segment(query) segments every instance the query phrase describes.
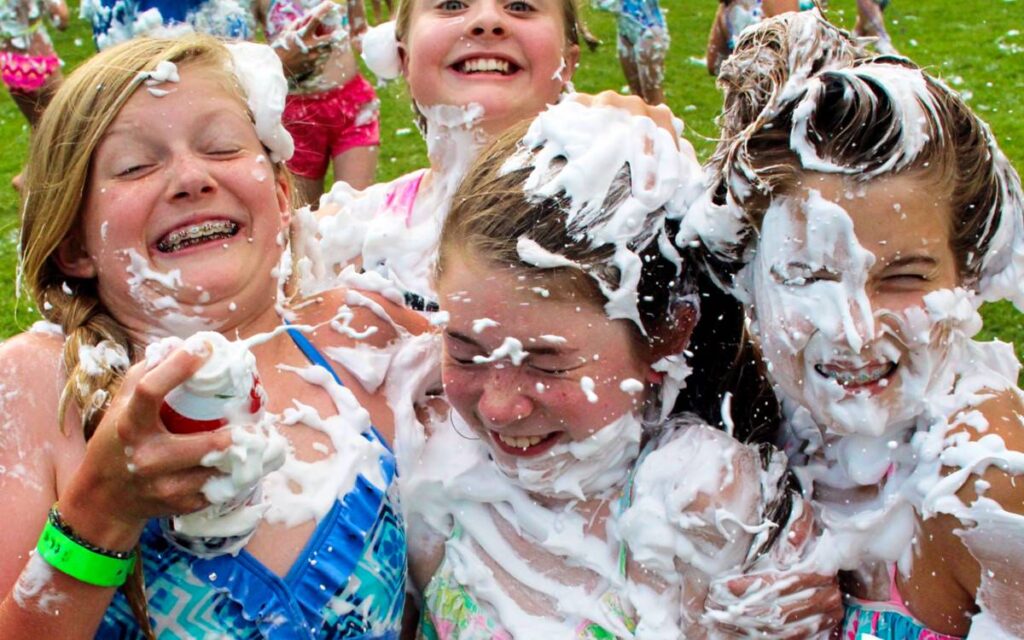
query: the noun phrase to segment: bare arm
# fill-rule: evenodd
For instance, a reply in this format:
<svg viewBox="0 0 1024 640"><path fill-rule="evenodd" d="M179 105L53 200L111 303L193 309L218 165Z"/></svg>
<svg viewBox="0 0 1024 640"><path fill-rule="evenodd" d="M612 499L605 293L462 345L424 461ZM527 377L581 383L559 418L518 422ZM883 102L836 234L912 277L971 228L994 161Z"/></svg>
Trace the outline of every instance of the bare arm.
<svg viewBox="0 0 1024 640"><path fill-rule="evenodd" d="M135 547L147 518L193 511L207 504L199 489L213 471L198 464L207 452L229 445L229 434L217 432L195 436L173 436L159 422L158 411L164 395L197 368L202 360L181 350L147 373L144 365L134 366L87 446L71 410L65 434L59 428L55 415L59 396L59 343L43 343L40 336L26 335L10 340L1 347L0 362L6 363L0 379L18 402L8 406L4 438L18 439L36 452L25 466L23 454L5 446L0 453L5 469L24 469L24 475L4 474L0 509L5 524L0 529L0 578L3 584L3 600L0 604L0 638L92 638L114 593L114 589L94 586L65 575L31 554L50 506L56 500L66 522L79 536L99 547L125 552ZM30 367L34 373L18 377L19 367ZM39 373L41 360L46 362L45 373Z"/></svg>
<svg viewBox="0 0 1024 640"><path fill-rule="evenodd" d="M352 50L360 54L362 50L362 38L368 28L368 24L365 11L365 6L363 0L347 0L349 23L349 34Z"/></svg>
<svg viewBox="0 0 1024 640"><path fill-rule="evenodd" d="M1024 478L1008 466L997 463L977 469L982 472L970 474L955 495L965 507L960 514L943 514L923 520L912 575L903 589L905 597L911 600L913 612L935 630L962 636L970 626L968 618L980 606L1004 629L1017 636L1024 634L1024 613L1018 605L1024 592L1019 583L1024 569ZM992 459L1011 459L1024 453L1024 409L1018 394L1005 392L977 407L989 426L982 432L963 426L954 431L969 435L972 444L985 437L991 446L997 436L1005 445L1006 453L994 452ZM927 586L936 582L937 575L946 586L939 595ZM945 474L956 473L957 468L945 468Z"/></svg>
<svg viewBox="0 0 1024 640"><path fill-rule="evenodd" d="M729 36L724 17L724 5L719 4L714 17L710 31L706 54L706 63L709 74L717 76L721 64L729 55L728 44Z"/></svg>

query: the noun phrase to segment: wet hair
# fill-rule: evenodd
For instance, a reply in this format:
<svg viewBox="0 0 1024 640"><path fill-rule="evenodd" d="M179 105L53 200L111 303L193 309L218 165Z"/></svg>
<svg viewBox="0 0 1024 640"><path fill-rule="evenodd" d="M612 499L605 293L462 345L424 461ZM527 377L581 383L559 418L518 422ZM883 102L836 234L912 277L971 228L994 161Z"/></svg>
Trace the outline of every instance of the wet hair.
<svg viewBox="0 0 1024 640"><path fill-rule="evenodd" d="M456 192L442 230L435 270L436 281L440 282L453 255L470 255L495 265L541 276L550 280L552 296L571 296L603 306L608 300L601 288L618 289L621 272L614 262L616 245L592 241L586 226L606 221L630 195L630 173L628 163L620 168L595 217L570 218L567 214L571 203L564 191L548 197L529 197L524 187L534 167L524 166L508 171L503 170L504 162L524 149L520 142L528 126L528 122L514 126L503 134L479 155ZM664 256L658 238L673 237L675 223L667 219L663 207L646 213L644 228L627 243L627 248L640 258L642 265L637 291L638 313L643 329L629 321L638 355L650 362L669 354L678 346L678 331L691 329L679 325L680 305L688 305L696 312L697 304L690 272ZM579 267L541 268L522 261L516 245L521 237L531 240L545 250L576 263Z"/></svg>
<svg viewBox="0 0 1024 640"><path fill-rule="evenodd" d="M958 94L903 57L868 57L848 34L823 20L816 12L788 13L765 21L744 33L718 78L725 95L720 125L723 135L709 163L713 177L711 203L733 213L740 225L736 237L709 249L708 262L725 282L748 260L766 211L774 199L795 192L805 172L815 171L841 174L851 181L866 182L885 176L917 174L947 190L952 210L950 246L956 258L961 285L975 287L986 269L1010 258L1003 242L992 242L1010 220L1003 220L1004 214L1020 216L1020 180L999 149L987 125L973 113Z"/></svg>
<svg viewBox="0 0 1024 640"><path fill-rule="evenodd" d="M85 62L67 78L44 113L32 143L25 171L20 239L20 278L45 319L60 326L66 337L63 356L67 380L61 397L60 424L72 402L78 410L86 440L92 436L125 373L123 365L100 363L100 367L82 367L78 356L81 348L102 345L122 352L133 362L142 354L132 345L126 331L110 313L99 298L97 279L72 278L63 273L56 258L61 243L79 233L80 218L89 183L92 155L112 122L143 81L142 72L154 70L159 62L169 61L192 68L200 67L222 77L225 89L236 94L244 108L244 96L231 71L230 55L224 44L209 36L188 35L178 39L135 39L103 51ZM124 586L128 600L144 633L153 638L146 610L141 561L137 563L136 572Z"/></svg>

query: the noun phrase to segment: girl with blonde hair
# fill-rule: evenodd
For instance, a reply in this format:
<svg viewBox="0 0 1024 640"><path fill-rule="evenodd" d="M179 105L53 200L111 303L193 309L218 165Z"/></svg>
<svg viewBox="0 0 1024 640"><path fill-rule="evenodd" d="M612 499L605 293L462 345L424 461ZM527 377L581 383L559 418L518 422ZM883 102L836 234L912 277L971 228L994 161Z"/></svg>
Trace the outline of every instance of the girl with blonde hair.
<svg viewBox="0 0 1024 640"><path fill-rule="evenodd" d="M269 48L252 44L226 46L208 37L192 36L174 40L138 39L110 48L72 73L43 118L28 164L21 231L22 278L46 321L0 345L0 385L3 389L0 512L8 521L2 529L0 636L13 637L359 637L395 637L404 603L405 537L393 493L392 417L379 386L319 354L387 347L420 320L373 293L333 288L308 301L284 298L281 261L291 214L291 184L282 164L291 154L291 141L279 123L286 88L277 58ZM166 396L212 359L214 345L235 338L258 368L265 414L259 423L184 435L168 431ZM164 535L162 523L226 501L213 489L234 481L225 462L247 463L256 463L263 501L253 497L255 531L235 554L201 553Z"/></svg>

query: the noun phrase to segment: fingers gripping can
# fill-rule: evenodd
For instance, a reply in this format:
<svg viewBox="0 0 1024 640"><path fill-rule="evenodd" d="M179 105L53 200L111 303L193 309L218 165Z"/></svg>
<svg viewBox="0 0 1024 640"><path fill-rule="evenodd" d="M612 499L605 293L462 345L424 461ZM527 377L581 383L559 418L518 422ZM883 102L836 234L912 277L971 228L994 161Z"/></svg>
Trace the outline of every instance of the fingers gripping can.
<svg viewBox="0 0 1024 640"><path fill-rule="evenodd" d="M266 397L256 369L255 358L244 343L230 341L217 332L200 332L185 342L185 348L206 346L210 353L202 367L166 396L160 410L160 417L168 431L178 434L194 434L237 425L257 424L263 416ZM200 557L211 557L228 553L236 553L244 547L255 531L260 518L244 517L240 512L261 503L260 481L236 487L224 502L216 502L196 513L165 519L161 522L165 535L176 545Z"/></svg>

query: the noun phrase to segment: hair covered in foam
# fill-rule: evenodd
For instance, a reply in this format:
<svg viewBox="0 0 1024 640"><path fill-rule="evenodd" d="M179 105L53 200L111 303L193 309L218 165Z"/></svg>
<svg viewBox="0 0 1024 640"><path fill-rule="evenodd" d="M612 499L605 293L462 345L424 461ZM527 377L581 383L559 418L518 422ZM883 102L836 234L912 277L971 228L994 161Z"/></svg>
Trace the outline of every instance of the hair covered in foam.
<svg viewBox="0 0 1024 640"><path fill-rule="evenodd" d="M776 17L747 32L722 70L719 83L725 91L723 136L708 167L713 180L704 200L692 209L680 239L687 242L699 238L709 251L709 261L726 279L750 259L753 239L772 200L795 191L804 172L840 174L860 183L889 175L919 172L948 187L953 212L951 246L957 258L961 281L986 300L1008 298L1024 309L1024 205L1019 176L1007 161L986 124L973 113L956 92L903 58L866 56L847 34L825 22L816 12L802 12Z"/></svg>
<svg viewBox="0 0 1024 640"><path fill-rule="evenodd" d="M678 241L701 246L711 269L744 303L769 375L783 403L794 470L813 493L825 532L812 560L820 569L862 569L875 561L898 562L905 576L924 553L944 565L961 544L980 566L980 589L968 592L982 610L970 637L1020 637L1019 558L1009 540L1019 538L1024 522L1015 511L1020 491L1001 493L999 502L982 494L1003 479L1013 486L1021 471L1020 438L1022 395L1017 386L1019 367L1010 344L973 341L982 324L977 308L982 301L1007 298L1023 309L1024 211L1020 181L988 129L955 92L908 61L893 57L866 57L844 33L811 13L782 15L747 32L721 73L725 99L722 139L710 164L711 187L687 215ZM955 272L945 278L924 275L911 290L922 297L901 305L884 290L885 267L902 238L870 232L875 219L884 231L885 215L906 215L925 199L874 208L857 203L867 192L892 193L899 177L932 193L939 206L921 207L925 221L942 214L948 247L925 250L931 258L941 253ZM960 528L951 535L936 529L936 514L952 515ZM840 195L824 200L814 186L839 183ZM911 611L932 594L904 592ZM990 478L985 473L990 464L1001 472ZM926 233L924 221L908 231Z"/></svg>
<svg viewBox="0 0 1024 640"><path fill-rule="evenodd" d="M696 312L696 299L680 254L671 241L681 215L700 191L700 170L688 147L680 150L671 134L650 121L610 107L590 107L569 100L546 110L527 128L513 128L482 153L456 193L442 232L437 264L437 279L444 273L447 256L466 249L495 263L545 274L567 290L583 294L604 307L609 317L632 322L645 357L677 357L666 351L676 333L680 305L687 304ZM682 361L661 364L671 371L665 389L683 381ZM670 408L676 392L671 390L663 406ZM605 143L593 145L593 138L599 131Z"/></svg>

